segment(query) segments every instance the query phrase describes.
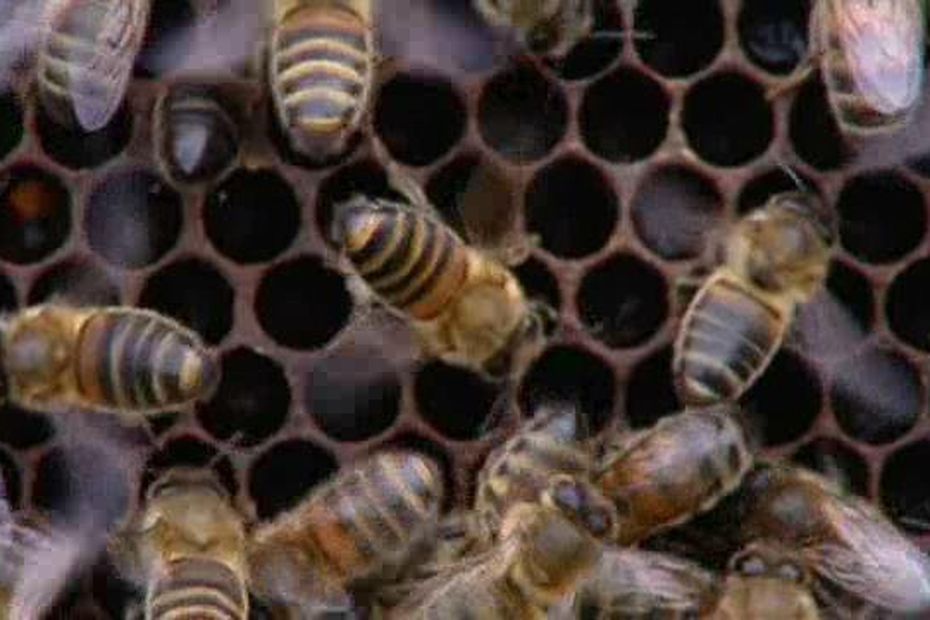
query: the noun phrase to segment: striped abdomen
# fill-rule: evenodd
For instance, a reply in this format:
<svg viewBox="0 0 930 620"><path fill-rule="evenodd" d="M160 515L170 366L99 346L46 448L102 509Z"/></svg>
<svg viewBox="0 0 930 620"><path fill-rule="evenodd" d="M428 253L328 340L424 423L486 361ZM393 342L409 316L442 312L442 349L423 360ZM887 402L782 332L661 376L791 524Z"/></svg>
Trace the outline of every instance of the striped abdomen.
<svg viewBox="0 0 930 620"><path fill-rule="evenodd" d="M157 576L149 589L147 605L148 609L147 620L246 620L248 616L248 595L244 583L236 573L221 562L205 558L184 558L169 563L162 574Z"/></svg>
<svg viewBox="0 0 930 620"><path fill-rule="evenodd" d="M237 125L219 102L209 92L181 91L169 96L158 120L160 124L158 135L159 145L165 166L172 177L182 182L193 183L214 179L231 165L239 149L239 133Z"/></svg>
<svg viewBox="0 0 930 620"><path fill-rule="evenodd" d="M372 290L386 302L416 319L425 321L434 319L444 311L459 292L466 280L469 268L468 248L447 226L428 216L405 207L382 202L374 205L366 201L345 208L340 215L341 241L349 259Z"/></svg>
<svg viewBox="0 0 930 620"><path fill-rule="evenodd" d="M142 43L148 19L149 0L73 0L59 3L59 9L51 18L38 59L37 72L38 92L46 111L56 122L90 131L99 130L107 124L119 108L129 81L133 65Z"/></svg>
<svg viewBox="0 0 930 620"><path fill-rule="evenodd" d="M768 365L784 338L789 322L789 317L784 309L775 307L724 275L713 276L699 291L684 317L675 343L673 371L679 397L685 405L700 405L738 399L755 381Z"/></svg>
<svg viewBox="0 0 930 620"><path fill-rule="evenodd" d="M321 159L337 155L345 148L347 139L357 128L367 107L373 71L373 43L370 31L361 16L334 3L321 6L299 7L281 18L274 31L270 56L270 76L279 122L286 130L294 147L308 156Z"/></svg>
<svg viewBox="0 0 930 620"><path fill-rule="evenodd" d="M172 321L148 311L123 309L110 311L93 311L82 326L75 349L74 367L78 391L88 407L145 412L181 405L206 395L214 386L218 372L214 362L195 334Z"/></svg>

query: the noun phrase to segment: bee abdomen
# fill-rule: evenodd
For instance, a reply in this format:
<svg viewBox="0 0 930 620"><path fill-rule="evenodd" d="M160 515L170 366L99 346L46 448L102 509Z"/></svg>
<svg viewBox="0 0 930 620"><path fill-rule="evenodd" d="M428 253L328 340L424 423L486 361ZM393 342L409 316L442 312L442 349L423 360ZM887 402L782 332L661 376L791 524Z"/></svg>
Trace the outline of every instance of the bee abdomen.
<svg viewBox="0 0 930 620"><path fill-rule="evenodd" d="M78 390L90 403L123 410L146 411L180 405L201 397L211 390L218 372L214 363L194 334L172 322L151 313L135 311L104 311L91 314L80 332L75 363Z"/></svg>
<svg viewBox="0 0 930 620"><path fill-rule="evenodd" d="M170 97L167 103L166 117L161 138L161 147L169 169L173 176L185 182L196 182L216 177L231 164L238 151L238 128L221 104L208 94L195 92L183 92Z"/></svg>
<svg viewBox="0 0 930 620"><path fill-rule="evenodd" d="M165 573L152 585L149 604L151 620L175 620L192 618L218 620L246 620L248 616L248 599L243 582L229 567L217 561L204 558L189 558L174 561L168 565Z"/></svg>
<svg viewBox="0 0 930 620"><path fill-rule="evenodd" d="M700 294L686 316L675 352L675 374L680 398L688 405L708 404L738 398L770 361L784 334L784 320L779 311L749 293L725 281L718 281Z"/></svg>

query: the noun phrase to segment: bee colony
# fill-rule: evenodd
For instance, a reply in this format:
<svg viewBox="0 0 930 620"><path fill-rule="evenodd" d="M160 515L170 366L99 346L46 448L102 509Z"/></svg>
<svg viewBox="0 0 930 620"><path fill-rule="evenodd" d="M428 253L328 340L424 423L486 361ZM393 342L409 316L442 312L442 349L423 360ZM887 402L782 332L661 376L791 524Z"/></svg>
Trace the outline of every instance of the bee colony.
<svg viewBox="0 0 930 620"><path fill-rule="evenodd" d="M893 616L922 609L930 600L930 508L927 376L930 327L927 201L930 184L930 111L922 94L926 12L919 0L672 0L539 2L532 11L508 0L388 0L324 5L313 0L0 0L0 305L4 318L0 467L10 511L2 520L1 593L52 618L283 617L375 612L390 617L638 617L657 610L712 618ZM858 42L881 58L842 55Z"/></svg>

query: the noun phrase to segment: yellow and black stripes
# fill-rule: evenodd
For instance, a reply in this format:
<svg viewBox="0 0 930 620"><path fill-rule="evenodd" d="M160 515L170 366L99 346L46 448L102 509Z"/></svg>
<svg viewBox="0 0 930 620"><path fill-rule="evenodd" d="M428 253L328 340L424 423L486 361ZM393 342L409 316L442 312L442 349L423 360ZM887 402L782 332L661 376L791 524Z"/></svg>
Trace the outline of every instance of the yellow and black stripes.
<svg viewBox="0 0 930 620"><path fill-rule="evenodd" d="M342 210L338 229L342 235L341 241L348 257L372 290L386 302L416 319L424 321L434 319L446 309L465 283L469 268L469 249L454 232L438 220L405 206L386 202L360 199Z"/></svg>
<svg viewBox="0 0 930 620"><path fill-rule="evenodd" d="M242 579L226 565L210 558L184 558L168 564L149 589L148 609L151 620L207 619L212 620L246 620L248 616L248 596Z"/></svg>

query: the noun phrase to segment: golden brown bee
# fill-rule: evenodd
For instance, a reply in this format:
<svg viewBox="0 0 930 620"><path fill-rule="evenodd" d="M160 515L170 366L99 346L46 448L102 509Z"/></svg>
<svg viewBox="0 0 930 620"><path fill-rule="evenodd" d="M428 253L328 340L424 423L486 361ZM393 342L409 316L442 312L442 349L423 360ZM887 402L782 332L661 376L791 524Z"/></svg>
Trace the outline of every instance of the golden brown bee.
<svg viewBox="0 0 930 620"><path fill-rule="evenodd" d="M328 483L315 490L295 507L272 521L257 527L250 541L249 561L252 583L257 594L270 601L309 614L331 607L347 605L345 588L355 581L398 570L409 554L435 531L443 494L442 478L436 464L420 454L401 451L389 451L378 454L339 473Z"/></svg>
<svg viewBox="0 0 930 620"><path fill-rule="evenodd" d="M668 527L680 524L695 515L708 510L738 485L751 466L752 460L743 429L735 419L734 404L705 409L688 411L661 419L649 429L618 436L608 443L594 473L595 484L615 504L618 515L618 543L622 545L632 544Z"/></svg>
<svg viewBox="0 0 930 620"><path fill-rule="evenodd" d="M893 613L926 613L930 608L930 560L874 507L861 498L845 493L817 474L787 465L767 464L756 468L747 478L743 486L741 532L743 540L776 539L797 555L814 577L815 594L825 593L832 601L836 594L827 594L826 587Z"/></svg>
<svg viewBox="0 0 930 620"><path fill-rule="evenodd" d="M744 216L727 238L723 264L716 268L699 289L683 317L674 346L673 372L679 397L687 405L702 405L738 399L762 374L783 342L798 305L808 301L823 287L836 236L836 223L833 213L812 193L791 192L774 195L763 207Z"/></svg>
<svg viewBox="0 0 930 620"><path fill-rule="evenodd" d="M296 151L316 161L323 161L338 156L348 148L350 140L359 128L368 109L372 91L375 57L372 23L372 9L370 0L273 0L273 19L269 55L269 79L278 121Z"/></svg>
<svg viewBox="0 0 930 620"><path fill-rule="evenodd" d="M134 62L143 42L148 20L150 0L59 0L51 3L37 60L38 97L48 115L59 124L89 131L101 129L108 123L120 107L130 80Z"/></svg>
<svg viewBox="0 0 930 620"><path fill-rule="evenodd" d="M0 347L7 400L24 408L51 413L72 407L115 413L137 422L138 416L184 405L209 394L218 380L218 367L196 334L172 320L152 311L125 307L76 307L49 304L30 307L6 317L0 325Z"/></svg>
<svg viewBox="0 0 930 620"><path fill-rule="evenodd" d="M751 618L755 620L819 620L820 612L810 589L810 577L804 565L787 550L779 546L766 543L753 543L735 555L731 562L721 596L713 612L706 617L712 620L739 620Z"/></svg>
<svg viewBox="0 0 930 620"><path fill-rule="evenodd" d="M507 29L513 32L520 45L534 54L558 57L565 56L571 48L590 33L594 24L593 0L474 0L474 4L478 12L493 26Z"/></svg>
<svg viewBox="0 0 930 620"><path fill-rule="evenodd" d="M447 566L440 574L422 583L399 605L388 613L389 618L408 619L542 619L552 607L568 596L596 564L603 546L601 540L611 535L615 525L610 504L587 483L567 476L557 476L538 501L522 503L513 507L505 517L501 533L502 542L486 551Z"/></svg>
<svg viewBox="0 0 930 620"><path fill-rule="evenodd" d="M246 620L249 616L245 528L240 514L233 508L225 491L208 471L179 468L167 472L148 489L145 506L111 546L114 556L126 576L145 590L145 618L149 620L167 620L175 618L219 618L233 620Z"/></svg>
<svg viewBox="0 0 930 620"><path fill-rule="evenodd" d="M182 185L219 181L231 168L239 151L240 131L237 123L215 94L206 89L193 86L181 86L170 90L159 102L154 115L156 143L159 161L167 176Z"/></svg>

